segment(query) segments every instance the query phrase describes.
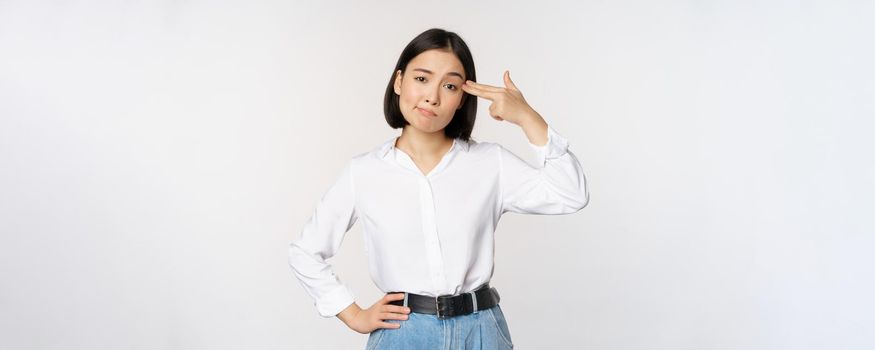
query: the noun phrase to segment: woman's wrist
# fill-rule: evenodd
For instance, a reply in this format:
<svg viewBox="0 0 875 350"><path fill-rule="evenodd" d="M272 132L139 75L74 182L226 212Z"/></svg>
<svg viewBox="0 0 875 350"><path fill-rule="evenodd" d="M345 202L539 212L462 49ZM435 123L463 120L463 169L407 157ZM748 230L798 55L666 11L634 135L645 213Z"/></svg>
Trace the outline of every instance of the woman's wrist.
<svg viewBox="0 0 875 350"><path fill-rule="evenodd" d="M519 125L523 130L530 143L539 146L545 145L548 141L547 130L548 126L545 120L537 113L536 113L522 120Z"/></svg>
<svg viewBox="0 0 875 350"><path fill-rule="evenodd" d="M356 317L358 313L363 310L354 302L351 304L335 316L342 321L349 327L351 322Z"/></svg>

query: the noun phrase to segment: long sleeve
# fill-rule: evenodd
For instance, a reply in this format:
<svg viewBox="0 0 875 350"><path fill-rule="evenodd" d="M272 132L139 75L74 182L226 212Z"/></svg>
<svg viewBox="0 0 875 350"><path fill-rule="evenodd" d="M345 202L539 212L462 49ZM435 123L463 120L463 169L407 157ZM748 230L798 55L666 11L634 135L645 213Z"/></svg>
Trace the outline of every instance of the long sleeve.
<svg viewBox="0 0 875 350"><path fill-rule="evenodd" d="M569 148L568 140L556 132L549 124L547 145L539 146L529 143L536 153L536 163L534 167L504 148L500 146L500 183L502 202L502 214L509 211L524 214L567 214L577 212L588 204L589 196L586 179L581 164Z"/></svg>
<svg viewBox="0 0 875 350"><path fill-rule="evenodd" d="M341 244L345 235L357 220L354 202L355 198L352 175L352 162L350 161L343 169L340 175L319 201L311 217L304 226L298 239L291 242L289 249L289 263L295 275L306 291L314 300L318 313L324 317L332 317L354 302L354 295L336 276L330 264L325 261L335 255Z"/></svg>

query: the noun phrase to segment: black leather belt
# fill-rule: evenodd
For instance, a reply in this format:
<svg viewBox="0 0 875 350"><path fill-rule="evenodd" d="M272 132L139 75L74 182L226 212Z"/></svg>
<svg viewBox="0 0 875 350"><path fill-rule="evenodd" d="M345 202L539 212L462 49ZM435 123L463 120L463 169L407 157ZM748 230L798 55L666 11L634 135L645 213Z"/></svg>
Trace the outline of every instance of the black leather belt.
<svg viewBox="0 0 875 350"><path fill-rule="evenodd" d="M487 282L473 291L467 293L456 295L445 295L434 297L410 293L406 293L405 299L392 301L388 303L390 304L409 307L412 312L436 315L440 318L446 318L470 314L476 311L491 308L499 303L500 297L496 289L489 287ZM391 292L388 294L401 293L405 292Z"/></svg>

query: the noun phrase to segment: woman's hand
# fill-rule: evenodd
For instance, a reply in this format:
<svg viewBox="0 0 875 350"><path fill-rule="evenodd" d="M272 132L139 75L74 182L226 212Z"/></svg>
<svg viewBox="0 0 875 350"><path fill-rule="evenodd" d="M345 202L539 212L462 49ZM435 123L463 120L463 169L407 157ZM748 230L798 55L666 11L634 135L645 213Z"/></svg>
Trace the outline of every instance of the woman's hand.
<svg viewBox="0 0 875 350"><path fill-rule="evenodd" d="M351 304L348 308L341 312L338 316L350 328L360 333L365 334L370 333L379 328L387 328L396 329L401 327L400 323L393 323L383 321L385 320L407 320L411 309L400 306L388 304L389 302L404 299L404 293L396 293L394 294L387 294L370 307L365 309L359 309L355 303Z"/></svg>
<svg viewBox="0 0 875 350"><path fill-rule="evenodd" d="M519 90L510 78L509 71L505 71L504 78L505 87L496 87L478 83L468 80L462 86L463 91L472 95L490 100L492 102L489 108L490 115L495 119L500 121L505 120L521 127L532 144L543 147L548 141L548 127L546 121L535 111L527 103Z"/></svg>
<svg viewBox="0 0 875 350"><path fill-rule="evenodd" d="M468 80L462 86L463 91L472 95L490 100L492 102L489 108L490 115L495 119L500 121L504 120L520 126L532 120L540 118L539 114L531 108L524 98L522 94L510 78L509 71L506 70L503 76L505 87L497 87L478 83Z"/></svg>

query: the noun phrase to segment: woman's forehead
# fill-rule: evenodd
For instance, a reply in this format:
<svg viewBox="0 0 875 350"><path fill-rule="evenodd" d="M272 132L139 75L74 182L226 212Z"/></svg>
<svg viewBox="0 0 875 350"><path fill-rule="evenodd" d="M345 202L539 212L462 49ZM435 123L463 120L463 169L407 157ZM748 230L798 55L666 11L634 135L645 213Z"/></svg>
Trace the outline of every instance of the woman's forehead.
<svg viewBox="0 0 875 350"><path fill-rule="evenodd" d="M433 49L422 52L411 60L408 65L408 68L425 73L430 74L457 76L463 79L465 78L464 69L461 62L452 51Z"/></svg>

